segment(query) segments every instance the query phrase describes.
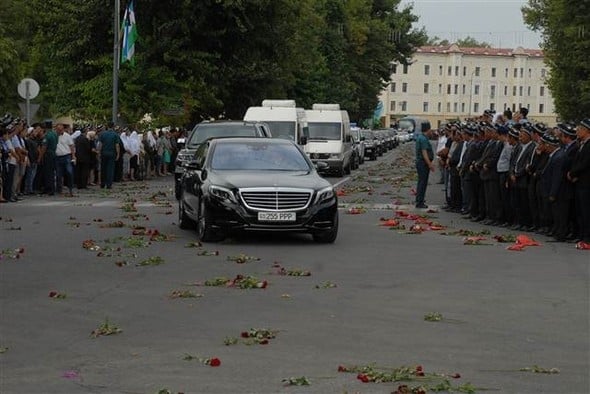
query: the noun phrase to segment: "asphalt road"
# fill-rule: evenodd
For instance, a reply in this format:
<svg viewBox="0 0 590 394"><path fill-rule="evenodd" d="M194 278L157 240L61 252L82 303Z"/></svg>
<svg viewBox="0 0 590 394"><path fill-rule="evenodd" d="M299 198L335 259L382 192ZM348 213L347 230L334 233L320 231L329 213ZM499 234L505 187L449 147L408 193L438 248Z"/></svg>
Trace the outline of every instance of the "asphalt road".
<svg viewBox="0 0 590 394"><path fill-rule="evenodd" d="M71 198L32 197L18 203L0 205L0 393L156 393L163 388L175 393L392 393L400 384L433 386L444 380L433 373L446 375L452 386L505 393L590 393L589 252L576 250L572 244L549 243L545 237L531 235L543 244L518 252L505 249L509 244L497 243L491 235L516 233L471 223L447 212L412 211L412 144L407 144L364 166L345 179L331 178L340 190L340 234L334 245L316 245L308 235L248 234L200 247L186 247L195 240L195 233L178 229L172 177L117 185L111 193L88 191ZM372 365L379 367L423 366L425 378L412 375L409 382L362 383L355 373L338 373L338 365L361 366ZM447 227L441 231L427 230L419 234L406 233L415 221L397 217L406 230L385 227L380 219L395 218L395 210L428 216L427 220ZM265 289L194 286L217 277L234 278L238 273L269 282ZM241 332L254 328L275 331L277 336L264 345L240 337ZM440 234L461 230L477 232L489 230L482 245L464 245L464 236ZM442 192L433 175L426 200L434 208L442 202ZM122 330L119 334L92 338L90 334L107 320ZM310 386L284 387L282 378L307 377ZM277 275L277 264L288 270L310 271L312 276ZM132 235L132 226L143 226L146 231L159 233L150 244L150 236ZM174 290L193 292L197 298L170 298ZM242 254L256 259L240 264L227 259ZM219 358L222 364L214 369L198 359ZM442 321L425 321L426 314L442 314ZM83 249L86 240L92 240L101 250ZM139 266L160 257L163 264ZM62 299L48 297L51 291L67 296ZM238 344L224 345L226 339L236 339ZM188 353L196 359L183 360ZM460 379L448 377L458 372Z"/></svg>

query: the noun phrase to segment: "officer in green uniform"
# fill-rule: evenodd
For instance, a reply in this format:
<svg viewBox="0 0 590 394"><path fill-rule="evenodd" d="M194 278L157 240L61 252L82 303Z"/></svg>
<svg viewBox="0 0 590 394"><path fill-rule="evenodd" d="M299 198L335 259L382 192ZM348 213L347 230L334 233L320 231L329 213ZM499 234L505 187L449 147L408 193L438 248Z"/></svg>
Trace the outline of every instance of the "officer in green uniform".
<svg viewBox="0 0 590 394"><path fill-rule="evenodd" d="M119 135L114 130L114 122L109 122L107 130L101 132L98 137L100 144L101 170L101 188L111 189L115 173L115 162L119 159L120 153Z"/></svg>

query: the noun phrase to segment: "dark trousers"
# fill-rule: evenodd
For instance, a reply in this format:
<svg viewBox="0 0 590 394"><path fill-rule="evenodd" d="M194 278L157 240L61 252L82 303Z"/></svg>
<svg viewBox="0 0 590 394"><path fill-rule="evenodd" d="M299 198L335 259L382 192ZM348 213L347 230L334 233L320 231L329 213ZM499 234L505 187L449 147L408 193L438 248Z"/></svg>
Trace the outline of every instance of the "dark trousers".
<svg viewBox="0 0 590 394"><path fill-rule="evenodd" d="M461 178L462 201L462 211L468 212L470 208L473 191L473 187L472 182L468 175L462 175Z"/></svg>
<svg viewBox="0 0 590 394"><path fill-rule="evenodd" d="M501 208L501 212L499 220L506 223L513 223L513 209L511 203L511 195L512 191L508 185L509 177L507 172L499 173L498 185L500 192Z"/></svg>
<svg viewBox="0 0 590 394"><path fill-rule="evenodd" d="M551 209L553 221L553 235L557 240L561 241L565 241L566 237L568 234L568 209L569 201L566 199L558 199L551 203Z"/></svg>
<svg viewBox="0 0 590 394"><path fill-rule="evenodd" d="M71 156L69 153L68 155L58 156L56 161L57 169L57 192L61 193L62 189L62 185L67 186L71 194L73 185L73 178L74 174L71 160Z"/></svg>
<svg viewBox="0 0 590 394"><path fill-rule="evenodd" d="M101 155L101 187L104 188L104 187L111 188L114 180L115 174L115 156L109 155Z"/></svg>
<svg viewBox="0 0 590 394"><path fill-rule="evenodd" d="M17 197L12 195L12 185L14 181L14 176L16 168L16 165L6 163L5 174L3 181L3 198L10 201L13 197L15 198Z"/></svg>
<svg viewBox="0 0 590 394"><path fill-rule="evenodd" d="M575 191L576 203L576 209L578 224L578 236L586 242L590 242L590 188L585 188L577 187Z"/></svg>
<svg viewBox="0 0 590 394"><path fill-rule="evenodd" d="M516 200L516 216L518 224L522 226L531 226L531 219L529 205L528 189L528 185L527 184L523 185L518 185L514 188Z"/></svg>
<svg viewBox="0 0 590 394"><path fill-rule="evenodd" d="M541 213L537 204L537 185L539 182L537 178L531 177L529 180L527 188L528 198L528 206L530 207L531 223L533 227L538 228L542 227L541 222Z"/></svg>
<svg viewBox="0 0 590 394"><path fill-rule="evenodd" d="M43 168L44 188L44 192L51 195L55 193L55 179L56 159L54 155L46 152L43 161Z"/></svg>
<svg viewBox="0 0 590 394"><path fill-rule="evenodd" d="M76 168L77 172L76 173L76 184L78 189L83 189L87 188L88 181L90 169L90 163L88 162L78 162Z"/></svg>
<svg viewBox="0 0 590 394"><path fill-rule="evenodd" d="M429 169L427 165L422 161L418 161L416 165L418 176L416 191L416 196L415 201L416 205L421 205L425 203L425 195L428 183L429 173Z"/></svg>
<svg viewBox="0 0 590 394"><path fill-rule="evenodd" d="M450 204L451 208L456 209L462 209L462 195L461 178L457 169L452 167L450 170Z"/></svg>
<svg viewBox="0 0 590 394"><path fill-rule="evenodd" d="M535 185L536 189L535 198L536 196L535 206L538 211L539 219L538 217L540 227L550 229L552 226L552 217L551 213L550 208L547 201L547 197L542 195L542 183L538 180Z"/></svg>
<svg viewBox="0 0 590 394"><path fill-rule="evenodd" d="M485 202L487 217L492 220L498 221L502 220L502 207L501 192L499 183L498 179L495 178L493 179L483 181L484 187Z"/></svg>
<svg viewBox="0 0 590 394"><path fill-rule="evenodd" d="M472 217L484 218L486 216L485 207L485 196L483 187L483 183L476 173L472 181L472 190L473 192L471 200L470 209L470 213Z"/></svg>

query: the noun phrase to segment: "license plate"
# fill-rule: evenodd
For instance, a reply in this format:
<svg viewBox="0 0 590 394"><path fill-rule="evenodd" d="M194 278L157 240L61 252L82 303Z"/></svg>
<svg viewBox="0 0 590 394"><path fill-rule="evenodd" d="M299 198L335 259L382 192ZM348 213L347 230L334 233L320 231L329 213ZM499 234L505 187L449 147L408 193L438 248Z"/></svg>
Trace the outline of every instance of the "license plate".
<svg viewBox="0 0 590 394"><path fill-rule="evenodd" d="M258 212L258 220L261 221L296 221L296 212Z"/></svg>

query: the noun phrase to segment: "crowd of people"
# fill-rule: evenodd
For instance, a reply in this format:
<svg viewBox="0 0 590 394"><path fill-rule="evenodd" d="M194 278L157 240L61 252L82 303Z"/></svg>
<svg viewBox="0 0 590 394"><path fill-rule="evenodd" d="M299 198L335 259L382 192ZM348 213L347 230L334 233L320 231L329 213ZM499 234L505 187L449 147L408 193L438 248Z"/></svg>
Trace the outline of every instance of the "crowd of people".
<svg viewBox="0 0 590 394"><path fill-rule="evenodd" d="M590 242L590 135L590 118L576 123L560 123L553 127L528 121L526 107L513 116L509 110L499 115L487 110L482 117L465 122L450 122L440 129L435 152L429 152L427 148L417 146L417 165L420 185L420 172L434 171L434 153L438 160L441 177L439 183L444 184L446 204L443 209L463 215L467 219L487 225L507 227L513 230L532 232L549 236L560 242ZM417 207L425 207L423 198L416 197Z"/></svg>
<svg viewBox="0 0 590 394"><path fill-rule="evenodd" d="M114 182L141 180L161 176L171 175L174 171L174 162L178 151L177 140L184 131L179 129L159 130L150 130L140 133L129 128L115 128L114 124L80 127L61 122L54 123L50 121L33 124L29 127L23 119L14 119L7 114L0 122L1 175L0 180L0 203L17 202L29 195L37 194L47 196L59 195L74 196L74 189L85 189L95 186L110 190Z"/></svg>

